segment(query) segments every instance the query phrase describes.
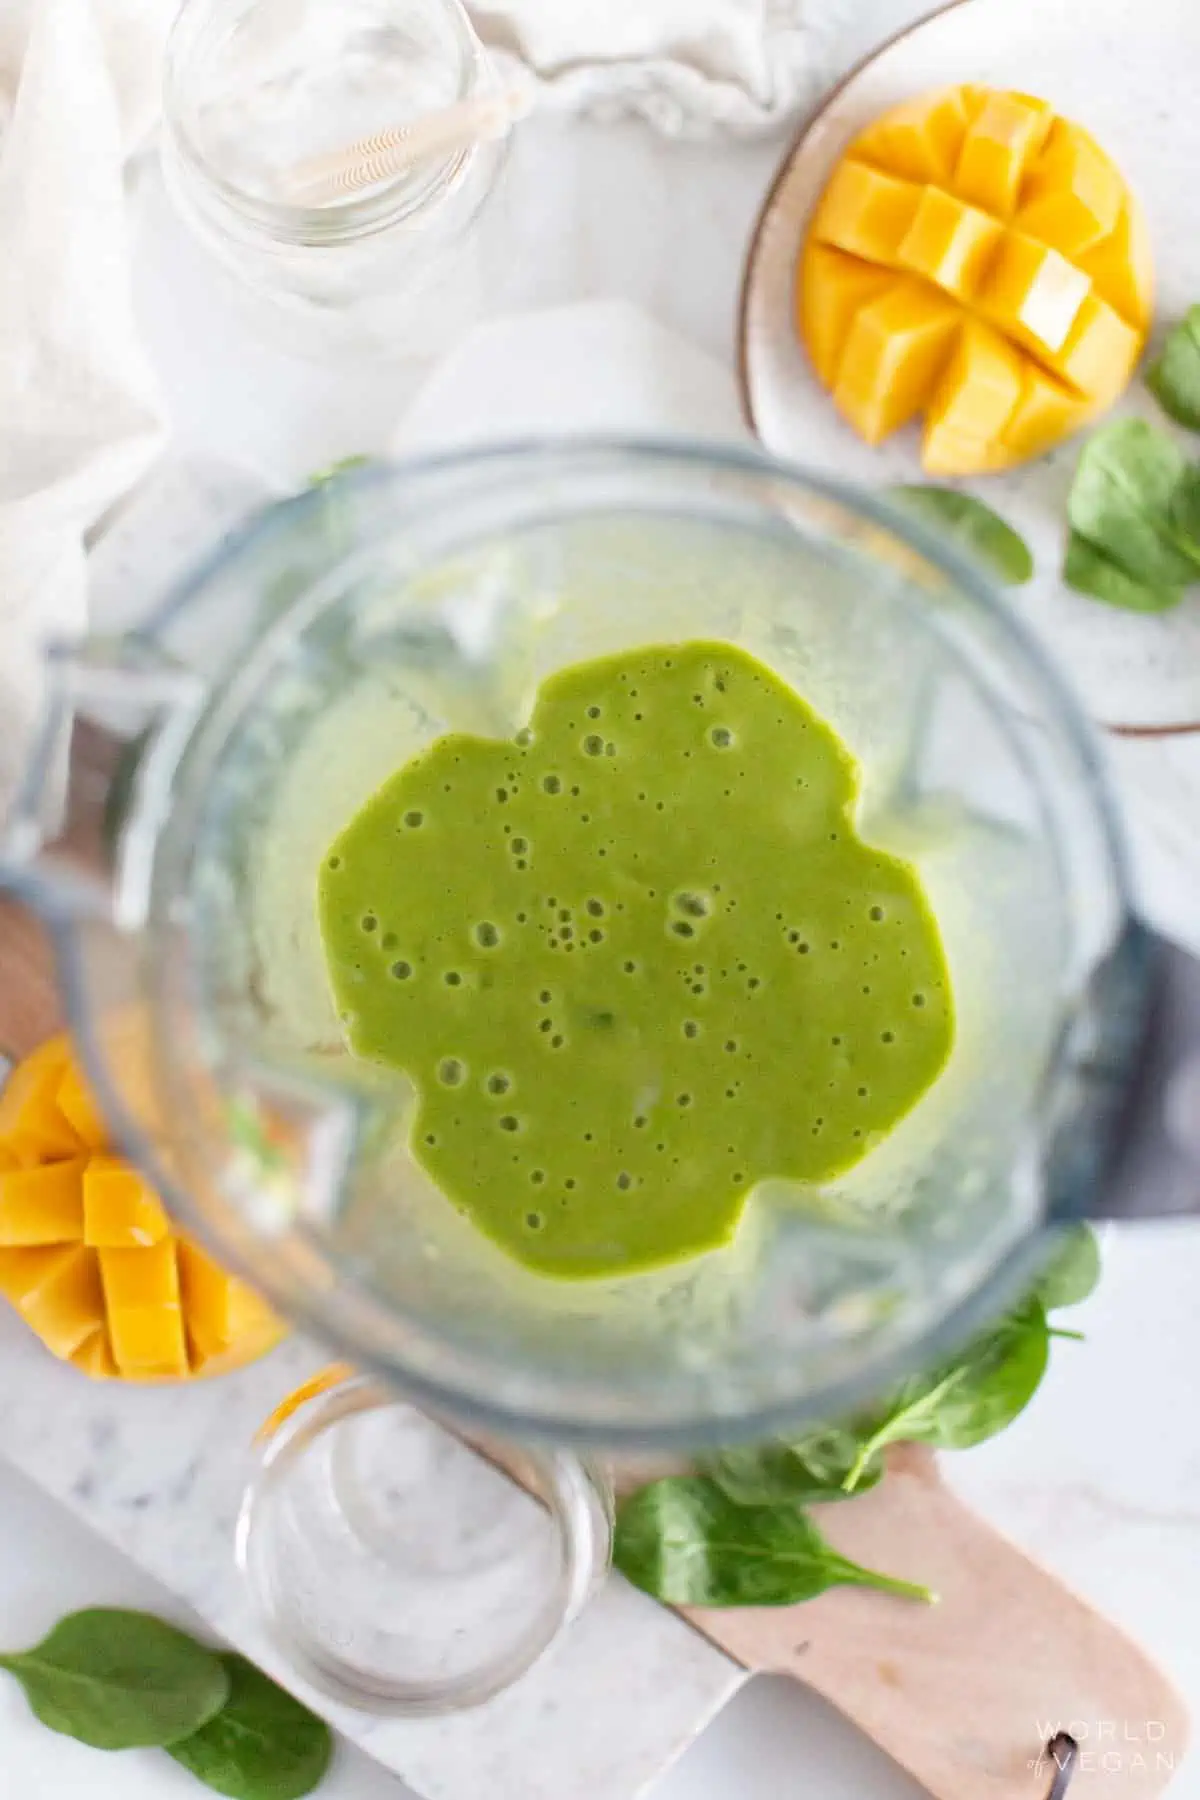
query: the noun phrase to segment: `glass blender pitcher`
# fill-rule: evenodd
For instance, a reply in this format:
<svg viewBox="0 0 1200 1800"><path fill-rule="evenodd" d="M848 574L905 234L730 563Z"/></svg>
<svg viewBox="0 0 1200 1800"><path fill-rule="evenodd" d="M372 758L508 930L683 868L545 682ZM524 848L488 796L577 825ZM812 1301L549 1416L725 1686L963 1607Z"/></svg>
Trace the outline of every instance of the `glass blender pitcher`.
<svg viewBox="0 0 1200 1800"><path fill-rule="evenodd" d="M864 495L751 454L642 442L520 446L351 473L260 515L133 633L52 653L47 714L6 842L2 879L50 924L71 1025L116 1134L186 1222L299 1322L431 1407L505 1433L632 1448L760 1438L809 1417L834 1416L1005 1304L1045 1252L1045 1224L1130 1206L1117 1148L1140 1154L1131 1077L1161 995L1160 946L1132 919L1120 836L1089 733L1058 676L976 573ZM329 991L316 917L316 872L330 842L387 775L447 729L511 739L524 725L537 684L558 667L634 646L700 638L739 644L780 673L835 729L862 766L861 836L915 864L942 930L959 1025L949 1065L912 1113L850 1173L818 1189L764 1182L730 1246L669 1268L619 1279L559 1282L518 1267L458 1215L407 1150L415 1094L406 1078L348 1053ZM58 803L72 735L87 726L110 772L70 762L65 812Z"/></svg>

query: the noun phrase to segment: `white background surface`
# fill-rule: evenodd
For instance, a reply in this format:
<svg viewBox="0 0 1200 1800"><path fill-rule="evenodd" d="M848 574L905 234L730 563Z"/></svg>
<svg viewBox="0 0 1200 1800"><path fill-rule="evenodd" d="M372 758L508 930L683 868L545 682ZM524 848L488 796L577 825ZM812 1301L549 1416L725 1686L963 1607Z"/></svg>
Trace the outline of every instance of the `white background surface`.
<svg viewBox="0 0 1200 1800"><path fill-rule="evenodd" d="M1089 1324L1092 1342L1057 1366L1032 1413L1000 1442L962 1459L959 1486L1024 1543L1148 1640L1187 1693L1200 1698L1200 1649L1191 1643L1200 1611L1200 1512L1194 1499L1200 1459L1188 1373L1200 1341L1189 1329L1200 1284L1200 1235L1125 1244ZM635 301L715 354L731 355L734 306L745 239L781 145L666 145L638 127L569 126L535 121L523 129L487 232L494 311L615 294ZM297 480L342 455L383 446L415 382L411 368L350 370L295 363L246 335L217 296L204 263L150 192L139 254L139 304L177 426L186 439ZM655 1790L657 1800L770 1800L811 1792L826 1800L915 1800L912 1786L816 1700L783 1682L753 1682ZM139 1605L181 1618L172 1600L0 1464L0 1647L26 1644L73 1606L106 1602ZM0 1800L170 1800L203 1792L159 1752L107 1757L52 1736L29 1718L16 1687L0 1676ZM403 1786L356 1755L342 1754L326 1800L397 1800ZM923 9L907 0L864 2L853 52L894 19ZM1173 1800L1200 1796L1200 1775L1191 1769L1172 1787Z"/></svg>

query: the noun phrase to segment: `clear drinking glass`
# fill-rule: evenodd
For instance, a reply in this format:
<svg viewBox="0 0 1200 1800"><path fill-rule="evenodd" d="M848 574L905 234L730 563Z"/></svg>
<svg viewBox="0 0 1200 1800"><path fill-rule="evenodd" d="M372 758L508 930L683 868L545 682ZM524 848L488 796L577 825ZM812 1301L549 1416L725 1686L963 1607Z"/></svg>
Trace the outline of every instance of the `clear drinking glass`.
<svg viewBox="0 0 1200 1800"><path fill-rule="evenodd" d="M560 1450L524 1450L483 1442L471 1446L367 1377L351 1375L309 1399L266 1437L239 1516L235 1552L251 1598L283 1654L306 1678L336 1698L382 1713L421 1715L477 1705L515 1682L543 1656L603 1581L610 1562L613 1505L610 1485L600 1469Z"/></svg>
<svg viewBox="0 0 1200 1800"><path fill-rule="evenodd" d="M866 496L748 453L617 443L515 447L357 473L268 511L177 592L142 632L59 654L44 733L9 837L4 877L51 921L72 1017L96 1084L126 1143L189 1221L293 1316L432 1407L510 1434L639 1446L753 1437L841 1410L1002 1303L1031 1269L1041 1222L1085 1209L1141 1016L1142 936L1130 922L1122 849L1091 739L1058 676L979 577ZM411 1084L346 1052L327 986L315 911L316 868L331 839L386 775L448 727L509 737L521 727L539 680L560 666L639 644L721 638L759 655L830 721L862 765L861 833L916 864L941 925L955 992L959 1034L947 1069L909 1117L847 1176L815 1191L771 1182L756 1191L733 1245L677 1267L619 1280L561 1283L519 1268L464 1221L407 1152ZM48 807L71 733L85 716L138 743L113 777L74 765L64 832Z"/></svg>
<svg viewBox="0 0 1200 1800"><path fill-rule="evenodd" d="M162 162L166 184L180 215L229 276L260 327L302 351L342 350L392 358L429 357L465 327L479 310L481 281L474 221L499 172L504 144L491 140L420 164L362 191L317 204L299 201L287 188L288 176L299 164L493 91L493 69L458 0L186 0L169 40L163 102Z"/></svg>

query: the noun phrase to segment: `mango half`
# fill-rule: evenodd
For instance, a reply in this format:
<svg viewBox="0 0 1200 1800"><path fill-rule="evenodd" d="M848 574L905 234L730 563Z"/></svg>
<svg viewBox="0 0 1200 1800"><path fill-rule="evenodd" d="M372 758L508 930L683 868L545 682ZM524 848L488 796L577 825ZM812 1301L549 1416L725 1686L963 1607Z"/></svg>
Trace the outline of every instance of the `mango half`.
<svg viewBox="0 0 1200 1800"><path fill-rule="evenodd" d="M1086 131L1032 96L964 85L921 96L885 113L852 141L819 198L802 247L797 274L797 326L818 377L843 415L867 442L876 444L918 416L925 418L922 464L929 475L959 476L1006 468L1038 456L1112 404L1128 383L1144 345L1152 313L1153 275L1146 228L1138 203L1117 168Z"/></svg>
<svg viewBox="0 0 1200 1800"><path fill-rule="evenodd" d="M135 1168L110 1152L104 1119L64 1035L41 1046L18 1066L0 1093L0 1291L55 1355L95 1378L118 1377L136 1381L180 1380L217 1374L242 1366L272 1348L286 1332L281 1321L252 1289L220 1268L202 1249L175 1231L158 1195Z"/></svg>

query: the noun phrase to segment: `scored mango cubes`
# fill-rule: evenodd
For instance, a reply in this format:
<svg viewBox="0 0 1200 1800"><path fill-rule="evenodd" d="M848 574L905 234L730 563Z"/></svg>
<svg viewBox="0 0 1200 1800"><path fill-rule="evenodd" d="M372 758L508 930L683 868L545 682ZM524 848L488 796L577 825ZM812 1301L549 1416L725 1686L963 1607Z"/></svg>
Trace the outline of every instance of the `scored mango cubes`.
<svg viewBox="0 0 1200 1800"><path fill-rule="evenodd" d="M922 196L922 189L913 183L884 174L862 162L847 159L836 168L819 205L813 233L818 240L875 263L896 265L899 248L910 230Z"/></svg>
<svg viewBox="0 0 1200 1800"><path fill-rule="evenodd" d="M958 322L952 303L931 294L914 280L889 286L883 294L859 308L849 332L834 391L835 402L869 443L877 443L915 415L925 400L931 383L943 363Z"/></svg>
<svg viewBox="0 0 1200 1800"><path fill-rule="evenodd" d="M123 1372L180 1376L189 1372L175 1243L166 1240L145 1249L103 1249L98 1252L112 1354L117 1365Z"/></svg>
<svg viewBox="0 0 1200 1800"><path fill-rule="evenodd" d="M984 272L993 260L1003 234L1003 226L987 214L936 187L930 185L923 190L913 220L897 251L899 265L929 280L949 294L965 299L977 291Z"/></svg>
<svg viewBox="0 0 1200 1800"><path fill-rule="evenodd" d="M42 1046L18 1066L0 1095L0 1292L53 1353L92 1377L155 1381L221 1374L265 1353L282 1337L285 1327L260 1296L175 1231L159 1196L137 1169L109 1151L106 1123L66 1037Z"/></svg>
<svg viewBox="0 0 1200 1800"><path fill-rule="evenodd" d="M797 325L818 377L855 430L874 444L920 413L925 421L923 464L929 473L960 476L1005 467L1042 453L1111 404L1128 382L1143 347L1152 309L1152 271L1145 225L1136 200L1113 163L1088 133L1033 96L962 85L910 100L872 123L852 141L817 203L797 267Z"/></svg>
<svg viewBox="0 0 1200 1800"><path fill-rule="evenodd" d="M1044 101L1009 92L986 92L965 133L953 179L954 192L983 210L1006 219L1014 212L1023 174L1046 138L1053 122L1053 113Z"/></svg>

